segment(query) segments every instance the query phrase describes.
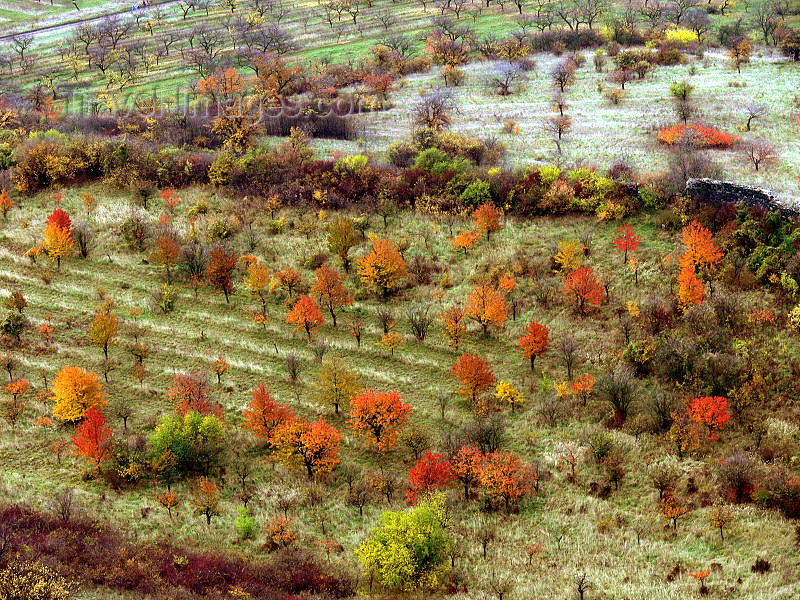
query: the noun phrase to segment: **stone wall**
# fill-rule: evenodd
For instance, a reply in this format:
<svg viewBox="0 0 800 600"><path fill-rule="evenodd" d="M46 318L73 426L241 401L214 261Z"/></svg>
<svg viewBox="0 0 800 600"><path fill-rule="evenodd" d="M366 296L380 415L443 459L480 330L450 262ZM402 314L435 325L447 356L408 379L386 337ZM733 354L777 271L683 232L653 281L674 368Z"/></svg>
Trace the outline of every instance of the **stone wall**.
<svg viewBox="0 0 800 600"><path fill-rule="evenodd" d="M718 206L727 203L734 203L760 207L768 211L778 211L785 217L794 217L800 215L798 208L787 206L782 203L774 192L754 186L704 178L692 178L687 181L686 190L693 201Z"/></svg>

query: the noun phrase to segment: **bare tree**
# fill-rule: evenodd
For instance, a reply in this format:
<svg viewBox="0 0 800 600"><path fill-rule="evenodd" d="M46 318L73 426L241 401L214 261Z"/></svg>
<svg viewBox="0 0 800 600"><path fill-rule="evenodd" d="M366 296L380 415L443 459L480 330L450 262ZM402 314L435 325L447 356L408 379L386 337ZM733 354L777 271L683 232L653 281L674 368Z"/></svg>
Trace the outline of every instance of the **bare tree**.
<svg viewBox="0 0 800 600"><path fill-rule="evenodd" d="M452 95L446 90L434 90L422 94L420 100L412 109L412 117L413 121L416 126L439 130L449 127L452 122L450 116L455 107Z"/></svg>
<svg viewBox="0 0 800 600"><path fill-rule="evenodd" d="M553 67L550 74L553 81L554 85L558 86L559 90L563 93L568 86L574 83L577 66L571 58L567 57L560 60Z"/></svg>
<svg viewBox="0 0 800 600"><path fill-rule="evenodd" d="M753 165L757 172L761 166L767 167L772 165L778 161L779 157L778 151L774 145L764 140L745 140L739 144L740 151L745 158Z"/></svg>
<svg viewBox="0 0 800 600"><path fill-rule="evenodd" d="M748 100L740 106L740 111L746 115L747 119L745 127L745 131L751 131L751 124L753 120L761 117L767 113L767 105L759 103L752 100Z"/></svg>
<svg viewBox="0 0 800 600"><path fill-rule="evenodd" d="M516 88L520 86L526 80L526 76L518 64L506 61L504 61L496 67L488 82L491 89L501 96L507 96L512 94Z"/></svg>

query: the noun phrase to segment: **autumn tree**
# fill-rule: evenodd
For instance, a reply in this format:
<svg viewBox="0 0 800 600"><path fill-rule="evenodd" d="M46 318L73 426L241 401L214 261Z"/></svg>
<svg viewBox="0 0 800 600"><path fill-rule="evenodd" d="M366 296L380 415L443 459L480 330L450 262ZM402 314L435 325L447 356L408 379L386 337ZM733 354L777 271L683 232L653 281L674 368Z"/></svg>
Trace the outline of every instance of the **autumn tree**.
<svg viewBox="0 0 800 600"><path fill-rule="evenodd" d="M677 294L678 304L681 310L685 312L692 306L702 304L705 294L705 288L702 282L691 265L687 264L682 267L678 277L678 289Z"/></svg>
<svg viewBox="0 0 800 600"><path fill-rule="evenodd" d="M480 473L485 457L478 447L470 445L460 447L452 456L449 460L454 477L461 483L464 489L464 499L469 501L469 495L471 487L479 481Z"/></svg>
<svg viewBox="0 0 800 600"><path fill-rule="evenodd" d="M229 303L229 295L235 291L235 289L232 278L232 273L236 266L238 259L234 252L221 246L217 246L210 252L206 275L211 285L216 289L223 292L227 303Z"/></svg>
<svg viewBox="0 0 800 600"><path fill-rule="evenodd" d="M207 525L210 526L212 517L221 515L220 496L219 487L206 477L202 477L193 490L191 501L195 508L195 514L206 518Z"/></svg>
<svg viewBox="0 0 800 600"><path fill-rule="evenodd" d="M180 256L181 247L175 238L175 235L168 231L164 231L156 240L154 249L150 255L150 262L155 265L160 266L164 268L168 285L172 283L171 278L172 269L177 263Z"/></svg>
<svg viewBox="0 0 800 600"><path fill-rule="evenodd" d="M247 272L245 279L245 284L247 288L247 295L252 298L258 300L260 307L260 312L254 320L265 326L267 321L267 305L269 296L271 289L271 271L265 264L253 256L248 255L241 257L241 261L246 264Z"/></svg>
<svg viewBox="0 0 800 600"><path fill-rule="evenodd" d="M74 246L74 241L69 228L60 227L56 222L48 222L43 234L42 248L52 261L56 261L59 268L61 263L62 258L69 256Z"/></svg>
<svg viewBox="0 0 800 600"><path fill-rule="evenodd" d="M479 481L481 486L485 491L490 500L502 500L508 513L518 502L532 491L532 485L535 480L535 473L528 464L524 463L520 458L513 454L501 451L495 451L486 456L480 470Z"/></svg>
<svg viewBox="0 0 800 600"><path fill-rule="evenodd" d="M314 272L315 278L310 290L311 296L321 304L327 307L330 313L335 328L337 324L337 318L336 311L343 306L348 306L352 304L353 298L344 285L344 279L337 270L332 268L325 263Z"/></svg>
<svg viewBox="0 0 800 600"><path fill-rule="evenodd" d="M409 591L419 588L432 590L439 586L449 570L448 558L453 542L447 530L448 520L444 496L440 494L435 495L420 502L417 506L404 512L386 511L381 516L379 526L373 528L368 537L361 542L356 550L356 555L368 571L376 574L381 585L388 590L399 591Z"/></svg>
<svg viewBox="0 0 800 600"><path fill-rule="evenodd" d="M279 403L272 399L271 395L265 383L261 382L251 393L252 399L243 414L245 421L244 426L260 438L270 442L274 431L280 426L295 419L295 413L291 407Z"/></svg>
<svg viewBox="0 0 800 600"><path fill-rule="evenodd" d="M223 375L228 371L229 365L225 359L220 355L212 364L211 371L216 375L218 380L218 384L221 384L221 379Z"/></svg>
<svg viewBox="0 0 800 600"><path fill-rule="evenodd" d="M752 51L752 46L750 41L747 37L743 37L733 45L727 54L727 55L731 62L733 68L736 68L738 73L741 74L741 66L744 64L749 63Z"/></svg>
<svg viewBox="0 0 800 600"><path fill-rule="evenodd" d="M617 235L612 238L617 250L623 253L623 263L628 263L628 254L637 250L641 243L641 239L635 232L632 226L628 223L624 223L617 228Z"/></svg>
<svg viewBox="0 0 800 600"><path fill-rule="evenodd" d="M697 424L708 428L708 439L713 441L717 439L717 431L723 429L727 424L731 417L728 411L728 400L723 397L703 397L701 398L696 398L690 402L687 411L690 418Z"/></svg>
<svg viewBox="0 0 800 600"><path fill-rule="evenodd" d="M325 361L319 370L318 385L318 393L322 403L333 405L336 415L339 415L340 407L348 403L351 398L361 392L363 388L357 376L347 368L347 364L343 358L334 357Z"/></svg>
<svg viewBox="0 0 800 600"><path fill-rule="evenodd" d="M277 450L279 460L289 468L305 467L309 479L313 477L315 473L332 471L340 461L338 453L342 435L338 430L331 426L323 419L310 423L303 420L295 419L286 421L275 429L270 442Z"/></svg>
<svg viewBox="0 0 800 600"><path fill-rule="evenodd" d="M467 329L466 323L464 322L465 312L464 308L460 306L451 306L443 311L439 316L442 332L448 341L448 345L458 350L461 341L466 333Z"/></svg>
<svg viewBox="0 0 800 600"><path fill-rule="evenodd" d="M663 498L659 503L659 511L663 517L671 521L672 523L673 530L677 531L677 520L689 511L689 507L680 501L676 495L670 490L669 490L664 493Z"/></svg>
<svg viewBox="0 0 800 600"><path fill-rule="evenodd" d="M391 292L399 288L401 282L408 274L407 265L394 243L390 240L373 237L372 241L373 247L370 253L357 261L357 271L364 285L377 293L385 300Z"/></svg>
<svg viewBox="0 0 800 600"><path fill-rule="evenodd" d="M289 296L291 297L294 291L302 282L302 277L300 272L290 267L285 267L275 273L275 277L279 281L281 286L286 289Z"/></svg>
<svg viewBox="0 0 800 600"><path fill-rule="evenodd" d="M512 411L512 413L515 412L516 406L524 403L524 395L516 388L512 382L503 380L496 385L495 397L503 404L510 404Z"/></svg>
<svg viewBox="0 0 800 600"><path fill-rule="evenodd" d="M409 472L410 485L406 494L408 503L415 504L423 497L437 490L452 486L454 478L450 463L442 454L426 452Z"/></svg>
<svg viewBox="0 0 800 600"><path fill-rule="evenodd" d="M464 230L458 233L455 238L450 238L451 248L456 251L463 250L465 257L467 254L467 250L473 248L475 244L481 236L481 231L474 229Z"/></svg>
<svg viewBox="0 0 800 600"><path fill-rule="evenodd" d="M110 300L106 300L99 307L94 319L89 325L88 330L88 337L92 343L102 348L104 353L105 359L108 360L108 353L109 345L115 342L117 334L119 330L119 324L116 315L112 312L113 302Z"/></svg>
<svg viewBox="0 0 800 600"><path fill-rule="evenodd" d="M545 326L534 321L530 321L525 329L525 334L518 340L518 347L523 350L524 358L530 360L531 370L534 370L535 359L539 356L547 352L549 345L549 329Z"/></svg>
<svg viewBox="0 0 800 600"><path fill-rule="evenodd" d="M350 270L350 250L359 243L361 237L351 219L341 217L331 222L328 227L328 246L329 250L339 257L342 262L342 266L348 274Z"/></svg>
<svg viewBox="0 0 800 600"><path fill-rule="evenodd" d="M712 233L705 227L697 221L692 221L681 231L681 240L685 246L685 250L680 259L680 265L684 267L689 264L696 272L702 272L717 266L723 257L722 251L714 244Z"/></svg>
<svg viewBox="0 0 800 600"><path fill-rule="evenodd" d="M75 454L88 459L92 462L95 469L99 470L103 462L111 456L111 443L113 436L113 430L106 425L106 420L101 410L95 405L91 405L86 411L83 419L72 439L75 449Z"/></svg>
<svg viewBox="0 0 800 600"><path fill-rule="evenodd" d="M595 309L602 304L606 296L603 285L599 282L593 270L587 266L582 266L569 273L565 280L563 290L566 296L574 300L576 308L580 314L585 314Z"/></svg>
<svg viewBox="0 0 800 600"><path fill-rule="evenodd" d="M168 399L175 404L176 410L180 415L185 415L190 412L196 412L202 415L211 415L221 418L225 415L222 405L209 399L210 392L206 374L201 371L192 373L180 373L174 376L172 385L167 392Z"/></svg>
<svg viewBox="0 0 800 600"><path fill-rule="evenodd" d="M322 313L314 301L305 295L301 295L299 299L286 317L286 322L295 325L297 331L305 331L310 342L313 333L316 333L317 329L325 323L325 319Z"/></svg>
<svg viewBox="0 0 800 600"><path fill-rule="evenodd" d="M401 430L406 424L412 407L402 402L402 396L396 391L385 393L369 389L351 398L351 410L349 425L353 430L362 435L379 449L384 450L394 446Z"/></svg>
<svg viewBox="0 0 800 600"><path fill-rule="evenodd" d="M487 236L487 241L490 240L491 233L498 232L503 229L503 224L501 221L501 214L499 210L492 205L487 203L483 203L476 208L472 215L475 228Z"/></svg>
<svg viewBox="0 0 800 600"><path fill-rule="evenodd" d="M56 374L51 391L53 400L55 404L53 411L55 416L62 421L74 422L78 421L84 417L89 407L95 406L100 410L106 405L107 401L100 382L96 375L77 366L65 366Z"/></svg>
<svg viewBox="0 0 800 600"><path fill-rule="evenodd" d="M466 316L479 324L482 328L484 337L489 337L489 326L503 326L507 318L507 311L502 293L489 284L483 283L474 286L469 293L464 311Z"/></svg>
<svg viewBox="0 0 800 600"><path fill-rule="evenodd" d="M489 390L496 383L496 378L489 363L477 355L462 354L454 363L448 372L456 377L462 387L457 391L463 396L469 399L473 407L477 407L479 395Z"/></svg>
<svg viewBox="0 0 800 600"><path fill-rule="evenodd" d="M3 189L0 193L0 212L2 212L3 219L5 220L10 209L14 206L14 202L10 197L7 190Z"/></svg>

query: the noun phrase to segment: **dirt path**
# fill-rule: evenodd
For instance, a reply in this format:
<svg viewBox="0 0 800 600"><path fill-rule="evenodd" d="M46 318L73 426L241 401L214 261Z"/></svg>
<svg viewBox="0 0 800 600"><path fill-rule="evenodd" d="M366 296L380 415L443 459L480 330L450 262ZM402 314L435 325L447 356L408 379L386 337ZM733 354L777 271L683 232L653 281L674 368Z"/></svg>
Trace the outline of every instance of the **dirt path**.
<svg viewBox="0 0 800 600"><path fill-rule="evenodd" d="M51 25L46 25L29 29L24 29L11 33L0 35L0 41L11 38L13 35L22 34L34 34L67 32L83 24L97 22L111 16L118 16L130 13L132 2L130 2L128 7L124 9L101 14L85 18L75 19L61 23L55 23ZM176 4L181 0L154 0L150 8L157 6L165 7Z"/></svg>

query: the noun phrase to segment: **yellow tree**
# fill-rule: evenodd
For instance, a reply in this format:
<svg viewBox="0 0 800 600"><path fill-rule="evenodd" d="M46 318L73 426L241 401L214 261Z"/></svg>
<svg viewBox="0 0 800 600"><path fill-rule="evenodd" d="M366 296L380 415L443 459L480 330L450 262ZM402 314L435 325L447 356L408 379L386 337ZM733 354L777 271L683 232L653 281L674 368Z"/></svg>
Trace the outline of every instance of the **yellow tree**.
<svg viewBox="0 0 800 600"><path fill-rule="evenodd" d="M118 318L111 312L113 305L113 301L106 299L99 308L93 320L88 327L88 337L92 343L102 348L104 353L105 359L108 360L108 349L111 344L115 342L119 329Z"/></svg>
<svg viewBox="0 0 800 600"><path fill-rule="evenodd" d="M52 261L56 261L60 269L61 259L70 255L74 246L74 240L68 228L59 227L56 223L49 223L45 229L43 236L43 241L42 245L45 251Z"/></svg>
<svg viewBox="0 0 800 600"><path fill-rule="evenodd" d="M245 278L245 284L248 290L247 295L252 298L258 300L260 304L260 313L255 320L266 326L267 318L267 303L271 287L271 271L267 268L265 264L252 255L241 256L241 261L245 263L247 267L247 274Z"/></svg>
<svg viewBox="0 0 800 600"><path fill-rule="evenodd" d="M396 246L391 240L372 237L373 249L369 254L357 261L358 271L362 281L368 288L380 294L381 298L385 300L391 292L397 289L402 281L408 274L407 265Z"/></svg>
<svg viewBox="0 0 800 600"><path fill-rule="evenodd" d="M319 370L318 387L319 397L322 403L333 405L336 415L340 415L340 406L349 402L350 398L360 393L363 388L359 378L347 368L347 364L342 358L334 357L325 361Z"/></svg>
<svg viewBox="0 0 800 600"><path fill-rule="evenodd" d="M51 399L55 402L54 415L62 421L74 422L82 419L89 407L94 405L98 408L104 407L107 402L105 395L102 391L102 385L96 375L77 366L65 366L56 375L51 392Z"/></svg>

